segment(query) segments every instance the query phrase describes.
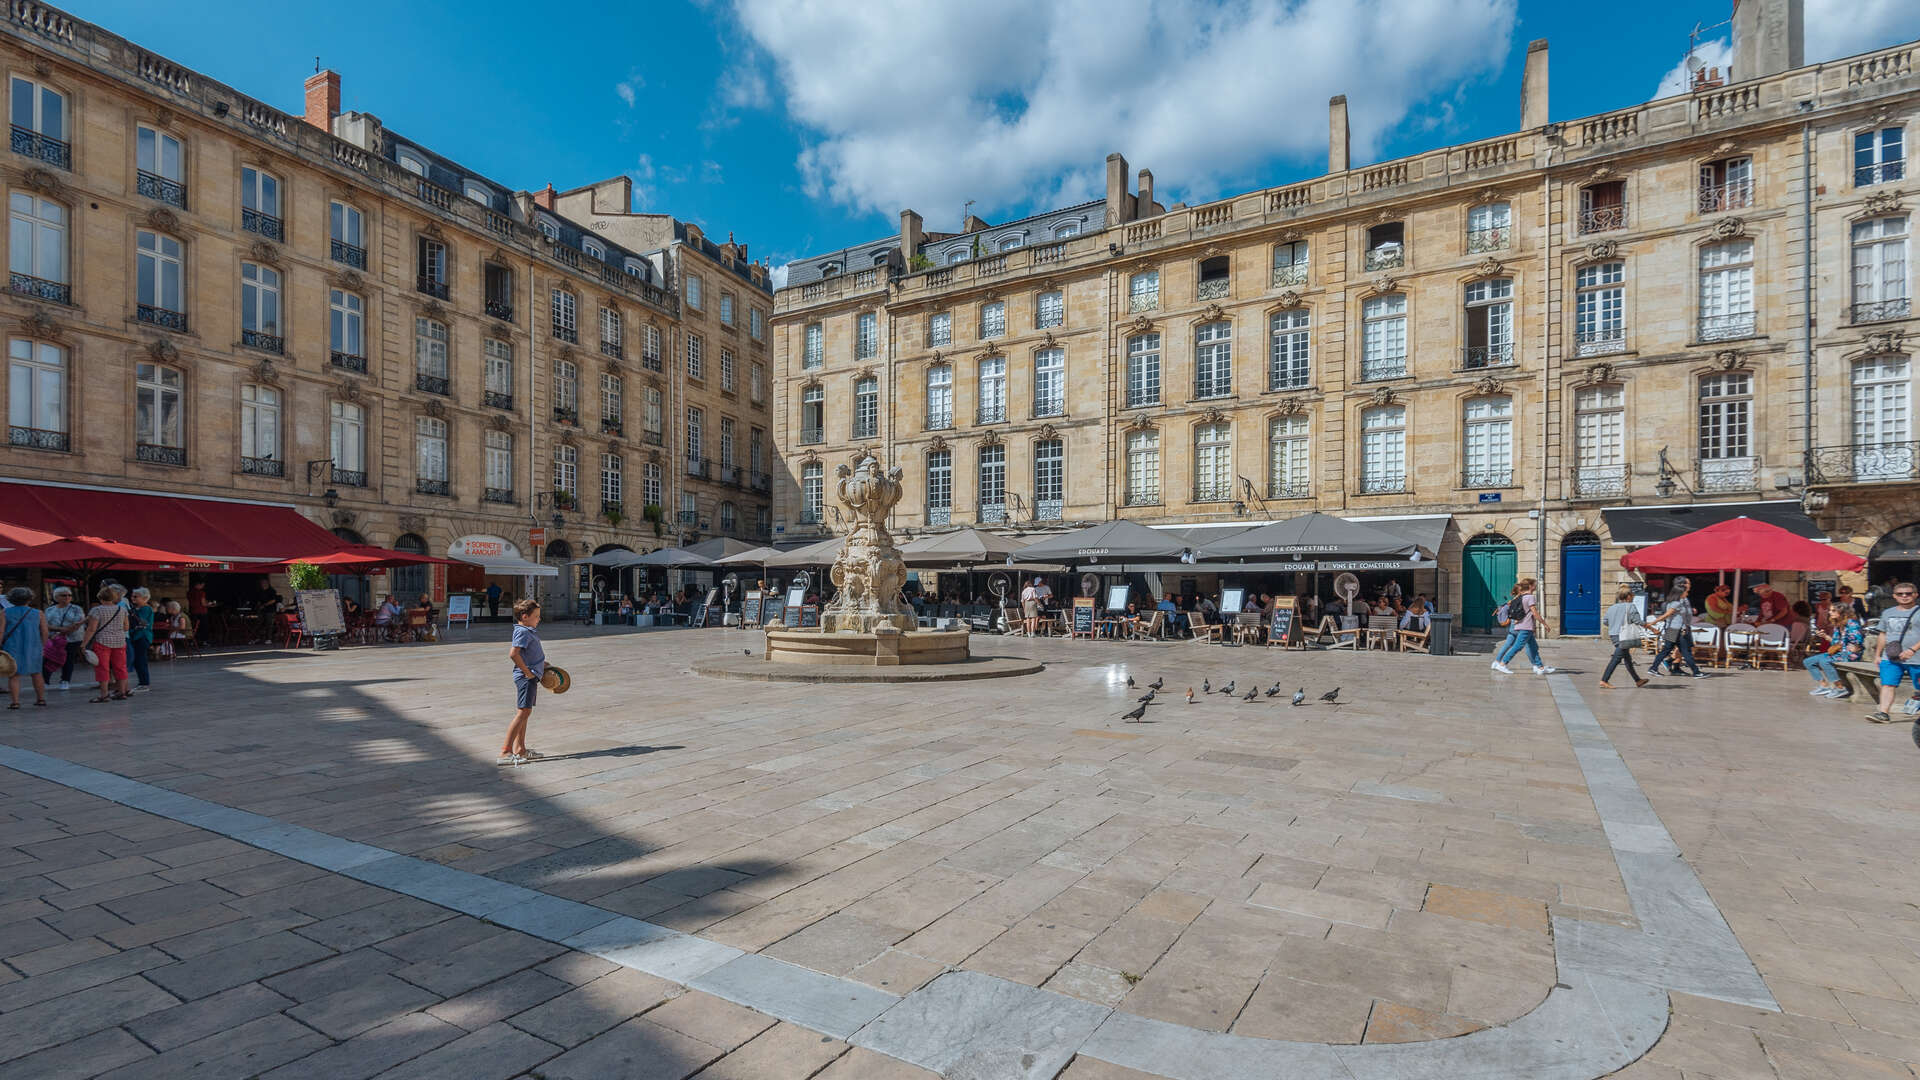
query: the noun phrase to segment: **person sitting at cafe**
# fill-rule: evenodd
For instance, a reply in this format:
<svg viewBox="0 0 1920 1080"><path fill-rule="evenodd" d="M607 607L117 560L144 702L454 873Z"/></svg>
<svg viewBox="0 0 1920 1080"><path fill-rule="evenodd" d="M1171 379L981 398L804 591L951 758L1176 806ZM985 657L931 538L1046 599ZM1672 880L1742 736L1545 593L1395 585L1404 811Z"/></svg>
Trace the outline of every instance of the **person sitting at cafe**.
<svg viewBox="0 0 1920 1080"><path fill-rule="evenodd" d="M1868 616L1867 607L1863 600L1855 595L1850 586L1843 585L1838 588L1830 605L1850 608L1855 617L1864 622Z"/></svg>
<svg viewBox="0 0 1920 1080"><path fill-rule="evenodd" d="M619 608L619 615L622 621L631 622L635 613L633 601L631 597L623 595L620 601Z"/></svg>
<svg viewBox="0 0 1920 1080"><path fill-rule="evenodd" d="M1715 587L1704 600L1705 620L1714 626L1724 629L1730 624L1734 607L1731 592L1731 585L1723 582Z"/></svg>
<svg viewBox="0 0 1920 1080"><path fill-rule="evenodd" d="M1818 651L1810 650L1803 663L1816 685L1810 693L1814 696L1842 699L1851 696L1851 691L1840 677L1835 665L1840 662L1856 662L1862 659L1865 645L1863 622L1848 605L1831 604L1828 610L1827 647Z"/></svg>
<svg viewBox="0 0 1920 1080"><path fill-rule="evenodd" d="M1401 615L1398 624L1399 629L1415 632L1425 632L1430 629L1431 621L1430 614L1423 596L1416 596Z"/></svg>
<svg viewBox="0 0 1920 1080"><path fill-rule="evenodd" d="M376 611L374 618L374 624L379 627L392 627L395 623L404 621L404 613L393 594L386 594L382 603Z"/></svg>
<svg viewBox="0 0 1920 1080"><path fill-rule="evenodd" d="M1800 645L1808 640L1813 621L1813 612L1810 604L1806 600L1792 602L1788 625L1788 640L1795 645Z"/></svg>
<svg viewBox="0 0 1920 1080"><path fill-rule="evenodd" d="M1759 582L1754 587L1754 591L1759 599L1759 619L1761 624L1791 625L1792 605L1787 596L1775 589L1768 582Z"/></svg>
<svg viewBox="0 0 1920 1080"><path fill-rule="evenodd" d="M1170 633L1181 635L1188 633L1188 618L1178 607L1169 593L1161 597L1156 607L1158 611L1165 613L1165 626Z"/></svg>

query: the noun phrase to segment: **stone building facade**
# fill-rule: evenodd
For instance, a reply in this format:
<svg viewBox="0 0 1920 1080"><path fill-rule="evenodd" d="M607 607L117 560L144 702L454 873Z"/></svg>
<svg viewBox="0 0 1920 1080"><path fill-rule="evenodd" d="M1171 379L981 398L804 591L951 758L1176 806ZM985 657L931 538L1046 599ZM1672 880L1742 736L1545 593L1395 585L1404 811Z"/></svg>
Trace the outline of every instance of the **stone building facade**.
<svg viewBox="0 0 1920 1080"><path fill-rule="evenodd" d="M445 554L465 536L502 538L528 558L558 563L612 545L641 551L697 535L761 536L748 484L738 513L720 515L722 493L691 481L671 403L696 397L678 361L690 332L678 289L690 262L729 282L741 320L764 326L772 305L765 270L720 247L606 236L543 193L519 192L462 167L361 112L341 112L339 76L325 71L307 79L305 116L290 115L49 6L10 4L0 41L13 127L4 174L11 209L10 288L0 299L9 344L8 437L0 468L11 478L287 503L345 537ZM765 427L764 406L741 397L738 423ZM672 513L692 491L699 514L684 525ZM571 606L573 577L556 582Z"/></svg>
<svg viewBox="0 0 1920 1080"><path fill-rule="evenodd" d="M1692 92L1578 120L1549 121L1544 41L1529 48L1519 132L1362 167L1349 163L1344 99L1331 102L1329 172L1311 180L1192 206L1155 204L1151 174L1109 157L1105 200L997 226L970 219L958 233L928 233L910 210L895 237L794 263L775 299L775 436L786 457L775 488L775 534L791 538L835 528L814 481L862 445L881 449L909 478L894 521L908 532L973 523L1035 532L1127 516L1153 525L1268 521L1317 510L1357 519L1445 521L1436 546L1442 602L1470 627L1515 575L1542 577L1550 609L1569 587L1611 595L1630 525L1693 506L1698 524L1743 513L1796 517L1804 506L1864 553L1883 533L1920 518L1915 492L1908 239L1914 202L1904 154L1920 110L1913 44L1809 67L1780 41L1740 52L1733 73L1703 72Z"/></svg>

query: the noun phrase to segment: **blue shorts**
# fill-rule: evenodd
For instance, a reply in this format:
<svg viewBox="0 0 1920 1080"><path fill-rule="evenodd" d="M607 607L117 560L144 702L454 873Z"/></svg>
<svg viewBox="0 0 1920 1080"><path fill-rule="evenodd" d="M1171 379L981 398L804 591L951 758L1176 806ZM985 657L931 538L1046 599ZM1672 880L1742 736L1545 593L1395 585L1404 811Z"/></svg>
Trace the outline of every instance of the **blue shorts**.
<svg viewBox="0 0 1920 1080"><path fill-rule="evenodd" d="M1903 677L1910 677L1916 691L1920 691L1920 662L1899 663L1882 657L1879 666L1880 681L1882 686L1896 687L1901 684Z"/></svg>
<svg viewBox="0 0 1920 1080"><path fill-rule="evenodd" d="M513 675L516 691L516 704L519 709L530 709L534 707L537 694L540 687L539 681L526 679L517 672Z"/></svg>

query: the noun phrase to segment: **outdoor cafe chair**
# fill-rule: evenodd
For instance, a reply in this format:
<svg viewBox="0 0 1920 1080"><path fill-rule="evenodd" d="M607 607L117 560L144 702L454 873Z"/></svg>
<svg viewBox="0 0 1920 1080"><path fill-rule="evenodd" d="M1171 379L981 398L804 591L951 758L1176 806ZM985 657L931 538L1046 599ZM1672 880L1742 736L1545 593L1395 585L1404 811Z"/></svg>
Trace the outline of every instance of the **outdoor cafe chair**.
<svg viewBox="0 0 1920 1080"><path fill-rule="evenodd" d="M1164 640L1166 636L1166 611L1155 610L1150 620L1136 620L1132 627L1131 640Z"/></svg>
<svg viewBox="0 0 1920 1080"><path fill-rule="evenodd" d="M284 649L298 648L303 640L310 641L312 637L305 629L300 616L296 613L284 613L279 616L282 642L280 646Z"/></svg>
<svg viewBox="0 0 1920 1080"><path fill-rule="evenodd" d="M1369 651L1375 648L1391 649L1395 643L1398 630L1396 617L1392 615L1375 615L1369 615L1366 627L1366 647Z"/></svg>
<svg viewBox="0 0 1920 1080"><path fill-rule="evenodd" d="M1337 617L1330 615L1323 617L1319 630L1320 635L1333 637L1333 644L1325 646L1329 649L1356 649L1363 632L1356 617L1348 616Z"/></svg>
<svg viewBox="0 0 1920 1080"><path fill-rule="evenodd" d="M1217 623L1209 623L1204 613L1197 609L1190 613L1189 622L1192 634L1192 641L1196 643L1220 643L1223 627Z"/></svg>
<svg viewBox="0 0 1920 1080"><path fill-rule="evenodd" d="M1752 662L1754 649L1759 640L1758 628L1751 623L1737 622L1728 627L1724 636L1724 649L1727 662L1731 664L1739 661Z"/></svg>
<svg viewBox="0 0 1920 1080"><path fill-rule="evenodd" d="M1749 649L1749 653L1756 667L1763 667L1776 662L1782 672L1788 670L1791 645L1787 628L1776 624L1765 624L1756 630L1756 639Z"/></svg>
<svg viewBox="0 0 1920 1080"><path fill-rule="evenodd" d="M1696 661L1704 666L1715 666L1723 668L1727 666L1720 628L1713 624L1704 622L1696 622L1690 629Z"/></svg>
<svg viewBox="0 0 1920 1080"><path fill-rule="evenodd" d="M1399 648L1404 652L1431 653L1431 621L1426 630L1397 629L1396 634Z"/></svg>

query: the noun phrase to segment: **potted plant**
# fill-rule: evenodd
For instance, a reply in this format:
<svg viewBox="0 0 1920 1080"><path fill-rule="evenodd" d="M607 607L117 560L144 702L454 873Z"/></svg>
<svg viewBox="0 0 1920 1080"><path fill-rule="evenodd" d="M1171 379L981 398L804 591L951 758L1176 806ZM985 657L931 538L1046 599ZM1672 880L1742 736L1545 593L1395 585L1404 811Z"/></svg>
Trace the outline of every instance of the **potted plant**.
<svg viewBox="0 0 1920 1080"><path fill-rule="evenodd" d="M662 536L662 525L664 518L663 508L658 504L648 503L643 508L643 519L651 525L653 533L656 538Z"/></svg>
<svg viewBox="0 0 1920 1080"><path fill-rule="evenodd" d="M292 588L296 591L309 591L327 589L327 576L322 568L312 563L296 562L289 566L289 577Z"/></svg>
<svg viewBox="0 0 1920 1080"><path fill-rule="evenodd" d="M610 526L618 528L624 520L624 514L622 509L616 506L609 506L603 510L603 516Z"/></svg>

